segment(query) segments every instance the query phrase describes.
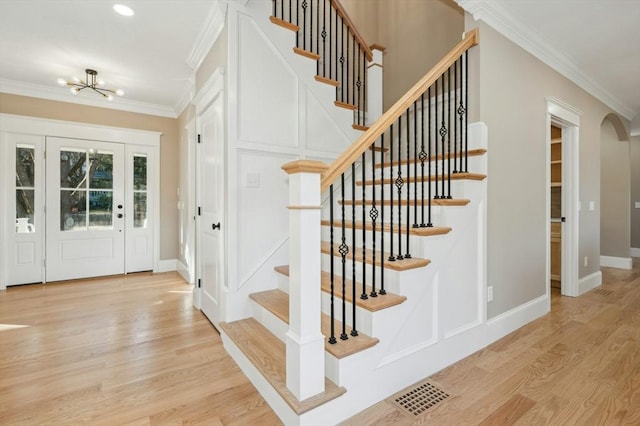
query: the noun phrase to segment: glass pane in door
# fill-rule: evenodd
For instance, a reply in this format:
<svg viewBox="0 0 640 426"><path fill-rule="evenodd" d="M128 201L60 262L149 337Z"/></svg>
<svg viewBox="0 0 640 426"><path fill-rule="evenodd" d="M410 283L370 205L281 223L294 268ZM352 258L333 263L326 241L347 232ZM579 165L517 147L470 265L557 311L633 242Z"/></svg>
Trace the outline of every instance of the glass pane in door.
<svg viewBox="0 0 640 426"><path fill-rule="evenodd" d="M146 192L134 192L134 228L146 228L147 224L147 196Z"/></svg>
<svg viewBox="0 0 640 426"><path fill-rule="evenodd" d="M35 202L35 147L31 145L26 145L18 144L16 147L16 162L15 166L16 178L16 210L15 214L16 222L16 233L22 233L35 232L34 214Z"/></svg>
<svg viewBox="0 0 640 426"><path fill-rule="evenodd" d="M87 226L86 215L86 191L80 190L60 190L60 227L61 231L85 231Z"/></svg>
<svg viewBox="0 0 640 426"><path fill-rule="evenodd" d="M87 158L86 151L61 149L60 154L60 188L70 188L74 189L80 187L86 187L86 178L87 166L86 162Z"/></svg>
<svg viewBox="0 0 640 426"><path fill-rule="evenodd" d="M91 189L113 189L113 153L90 153L90 180L89 185Z"/></svg>
<svg viewBox="0 0 640 426"><path fill-rule="evenodd" d="M89 228L94 229L113 229L113 195L112 191L89 191Z"/></svg>
<svg viewBox="0 0 640 426"><path fill-rule="evenodd" d="M147 190L147 159L146 155L135 154L133 159L134 163L133 167L134 169L133 173L134 181L134 190Z"/></svg>

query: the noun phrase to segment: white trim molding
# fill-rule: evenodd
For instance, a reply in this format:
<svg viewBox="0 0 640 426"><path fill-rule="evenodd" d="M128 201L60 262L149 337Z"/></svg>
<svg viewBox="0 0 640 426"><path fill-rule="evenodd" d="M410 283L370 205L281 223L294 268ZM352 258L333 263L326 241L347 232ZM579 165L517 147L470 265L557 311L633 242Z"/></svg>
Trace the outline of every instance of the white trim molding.
<svg viewBox="0 0 640 426"><path fill-rule="evenodd" d="M95 97L73 96L69 96L68 91L60 91L58 87L53 87L4 79L0 79L0 92L4 93L37 98L74 104L125 111L171 118L177 118L177 114L174 108L168 106L137 101L121 98L116 98L111 102L106 102L101 98Z"/></svg>
<svg viewBox="0 0 640 426"><path fill-rule="evenodd" d="M605 256L601 255L600 258L600 267L608 267L624 269L628 270L632 269L632 261L631 257L626 258L609 256Z"/></svg>
<svg viewBox="0 0 640 426"><path fill-rule="evenodd" d="M532 29L523 22L516 18L496 2L485 0L455 0L460 7L471 14L476 21L481 20L534 56L570 80L608 106L629 120L632 120L635 114L634 109L621 100L613 96L581 70L579 66L572 62L555 48L544 40Z"/></svg>
<svg viewBox="0 0 640 426"><path fill-rule="evenodd" d="M640 257L640 248L631 248L630 251L630 256L633 257Z"/></svg>
<svg viewBox="0 0 640 426"><path fill-rule="evenodd" d="M601 271L598 271L579 279L578 285L579 287L579 296L597 287L602 285L602 275Z"/></svg>
<svg viewBox="0 0 640 426"><path fill-rule="evenodd" d="M185 61L194 71L198 69L204 59L209 52L224 28L227 5L225 1L217 1L213 2L210 12L205 21L205 25L201 29L195 42Z"/></svg>
<svg viewBox="0 0 640 426"><path fill-rule="evenodd" d="M177 270L177 263L178 263L177 259L169 259L167 260L159 260L157 263L157 268L155 268L153 272L155 273L159 273L175 271Z"/></svg>

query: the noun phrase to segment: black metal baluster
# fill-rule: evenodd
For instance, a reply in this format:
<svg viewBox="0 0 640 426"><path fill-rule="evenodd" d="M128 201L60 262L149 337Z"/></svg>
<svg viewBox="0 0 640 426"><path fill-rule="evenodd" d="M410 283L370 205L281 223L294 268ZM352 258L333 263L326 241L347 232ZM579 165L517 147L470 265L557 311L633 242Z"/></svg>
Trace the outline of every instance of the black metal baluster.
<svg viewBox="0 0 640 426"><path fill-rule="evenodd" d="M434 174L435 178L434 191L434 199L440 199L439 190L437 177L438 175L438 145L437 134L438 112L438 78L435 82L434 99L434 108L435 112L434 129L434 157L430 157L430 161L429 165L431 166L431 161L433 161L434 169L435 167ZM430 172L430 183L431 185L432 176ZM429 106L431 109L431 101Z"/></svg>
<svg viewBox="0 0 640 426"><path fill-rule="evenodd" d="M445 87L446 89L444 74L441 76L442 80L442 94L441 105L442 107L440 135L441 137L441 175L439 178L441 182L441 199L446 198L445 193L445 142L447 133L447 129L445 123L446 116L445 113Z"/></svg>
<svg viewBox="0 0 640 426"><path fill-rule="evenodd" d="M393 206L394 197L393 170L393 147L394 143L393 130L393 123L390 126L390 158L390 170L389 179L390 201L389 205L390 207L390 246L390 250L388 260L391 261L395 261L396 259L393 252Z"/></svg>
<svg viewBox="0 0 640 426"><path fill-rule="evenodd" d="M465 144L464 148L465 152L465 163L464 167L463 172L468 172L468 115L465 110L464 117L464 130L465 138L464 142ZM468 108L468 51L465 51L464 70L465 91L464 96L465 94L465 107L463 108Z"/></svg>
<svg viewBox="0 0 640 426"><path fill-rule="evenodd" d="M451 127L451 116L452 112L451 103L451 67L449 67L447 71L448 88L447 97L447 122L449 130L447 134L447 199L452 199L451 192Z"/></svg>
<svg viewBox="0 0 640 426"><path fill-rule="evenodd" d="M334 344L336 343L334 322L335 318L334 305L334 299L335 291L334 287L335 281L334 258L335 253L334 249L334 189L333 184L329 187L330 205L330 324L331 322L329 343Z"/></svg>
<svg viewBox="0 0 640 426"><path fill-rule="evenodd" d="M465 110L464 111L463 100L464 93L463 86L463 66L462 57L459 59L460 63L460 97L459 104L457 108L458 118L459 116L460 136L460 147L459 170L461 173L464 169L463 165L464 145L464 134L463 117Z"/></svg>
<svg viewBox="0 0 640 426"><path fill-rule="evenodd" d="M376 163L375 146L375 142L374 142L371 156L372 158L371 170L372 174L372 205L369 213L372 223L372 289L371 296L376 298L376 275L375 271L377 254L376 253L376 233L377 235L376 227L377 220L379 213L376 203L376 188L375 167ZM361 299L367 299L366 288L363 282ZM363 224L365 219L363 214ZM385 209L383 205L381 209ZM363 181L364 179L364 172L363 174ZM364 196L364 189L363 191L363 198Z"/></svg>
<svg viewBox="0 0 640 426"><path fill-rule="evenodd" d="M329 61L328 65L329 71L329 78L333 80L333 46L334 42L333 29L332 21L333 22L332 16L334 12L333 4L333 0L328 0L330 1L329 14L329 57L328 55Z"/></svg>
<svg viewBox="0 0 640 426"><path fill-rule="evenodd" d="M277 18L277 5L276 0L272 0L273 12L272 11L273 16Z"/></svg>
<svg viewBox="0 0 640 426"><path fill-rule="evenodd" d="M402 158L402 148L401 150L402 136L401 134L402 130L402 116L398 116L398 140L397 138L398 145L397 147L398 151L398 160L397 177L395 183L397 189L398 207L398 254L396 257L397 260L401 260L405 258L402 255L402 246L401 242L402 232L402 190L404 183L402 176L401 168Z"/></svg>
<svg viewBox="0 0 640 426"><path fill-rule="evenodd" d="M356 276L356 223L355 219L356 217L356 190L355 181L356 177L355 168L355 163L352 163L351 169L352 173L351 179L352 181L352 248L353 252L352 261L352 318L352 329L351 336L357 336L358 334L356 327L356 298L355 294ZM343 287L343 298L346 294L346 291ZM363 276L364 274L364 265L365 260L363 257ZM364 210L364 198L363 196L362 207ZM344 306L342 310L346 309ZM363 246L363 252L365 249Z"/></svg>
<svg viewBox="0 0 640 426"><path fill-rule="evenodd" d="M367 105L367 74L368 70L366 62L367 59L365 54L363 53L362 57L363 65L362 73L363 77L363 94L362 117L362 125L366 125Z"/></svg>
<svg viewBox="0 0 640 426"><path fill-rule="evenodd" d="M347 74L347 103L351 104L355 104L354 95L353 85L355 84L354 80L349 80L350 73L349 69L351 61L351 54L354 43L355 44L353 39L351 36L350 31L351 31L349 27L347 27L347 53L346 58L347 68L346 66ZM351 73L353 73L354 66L351 66ZM350 46L350 40L351 42L351 49Z"/></svg>
<svg viewBox="0 0 640 426"><path fill-rule="evenodd" d="M345 28L344 19L341 18L341 48L340 52L341 52L340 60L341 66L340 76L341 82L340 80L341 86L341 102L349 103L345 101L345 88L346 84L345 79L345 65L346 59L344 55L344 48Z"/></svg>
<svg viewBox="0 0 640 426"><path fill-rule="evenodd" d="M421 220L420 227L426 227L425 221L424 216L425 218L424 212L425 208L424 204L425 198L424 184L425 180L425 169L424 171L426 155L424 147L424 141L425 121L424 114L425 110L424 103L424 92L421 96L421 106L422 104L421 113L421 148L418 159L419 157L421 164Z"/></svg>
<svg viewBox="0 0 640 426"><path fill-rule="evenodd" d="M410 172L411 168L410 167L411 138L410 123L410 110L411 109L407 108L406 125L407 134L406 135L406 177L405 177L407 185L407 194L406 199L407 203L406 208L406 240L405 238L406 248L404 258L409 260L411 257L409 248L410 226L411 195L410 187L409 186L411 181Z"/></svg>
<svg viewBox="0 0 640 426"><path fill-rule="evenodd" d="M326 0L322 0L322 29L321 33L322 43L322 71L321 76L326 77L327 75L326 69L327 65L326 48L326 40L327 36L326 25Z"/></svg>
<svg viewBox="0 0 640 426"><path fill-rule="evenodd" d="M432 116L431 87L429 87L427 92L428 104L428 127L427 125L428 141L427 149L428 151L427 155L428 165L428 212L427 227L432 227L431 217L432 205L432 176L431 172L432 156L432 130L431 126L432 120Z"/></svg>
<svg viewBox="0 0 640 426"><path fill-rule="evenodd" d="M384 225L384 210L385 206L384 201L384 178L383 167L380 170L380 204L381 208L380 227L381 228L380 235L381 241L380 246L381 250L380 261L380 289L378 294L385 295L386 293L384 286L384 232L385 234ZM384 132L381 136L380 157L380 165L383 166L384 162ZM372 290L371 296L376 297L375 281ZM375 266L374 268L374 277L375 275ZM375 157L375 150L373 154ZM375 180L375 173L373 177Z"/></svg>
<svg viewBox="0 0 640 426"><path fill-rule="evenodd" d="M296 0L296 25L300 26L299 25L299 21L300 7L299 0ZM298 31L296 34L296 47L299 47L300 32Z"/></svg>
<svg viewBox="0 0 640 426"><path fill-rule="evenodd" d="M362 70L361 66L361 62L360 60L362 56L362 51L358 48L357 54L358 56L357 62L358 66L357 79L356 85L357 89L357 105L356 112L357 110L356 123L359 125L365 125L361 122L362 112L364 110L364 106L362 102L361 93L361 85L362 87L361 74ZM375 147L375 142L374 145Z"/></svg>
<svg viewBox="0 0 640 426"><path fill-rule="evenodd" d="M302 38L303 50L305 50L306 52L307 33L307 10L308 4L307 0L303 0L302 2L303 14L303 21Z"/></svg>
<svg viewBox="0 0 640 426"><path fill-rule="evenodd" d="M457 122L455 119L455 112L457 104L458 90L458 59L454 63L454 91L453 114L453 132L454 164L454 168L453 173L458 173L458 163L459 163L457 147L458 135L458 127Z"/></svg>
<svg viewBox="0 0 640 426"><path fill-rule="evenodd" d="M346 318L345 295L346 267L346 257L349 252L349 248L346 243L345 204L345 184L344 173L342 173L341 178L342 213L342 237L341 244L338 248L342 258L342 332L340 338L343 340L349 339L346 333Z"/></svg>
<svg viewBox="0 0 640 426"><path fill-rule="evenodd" d="M418 103L416 100L414 103L414 145L413 143L414 150L413 159L412 159L414 167L414 215L412 228L419 228L418 221L418 162L417 164L418 157L418 153L417 149L418 145ZM421 110L422 112L423 107L422 105Z"/></svg>

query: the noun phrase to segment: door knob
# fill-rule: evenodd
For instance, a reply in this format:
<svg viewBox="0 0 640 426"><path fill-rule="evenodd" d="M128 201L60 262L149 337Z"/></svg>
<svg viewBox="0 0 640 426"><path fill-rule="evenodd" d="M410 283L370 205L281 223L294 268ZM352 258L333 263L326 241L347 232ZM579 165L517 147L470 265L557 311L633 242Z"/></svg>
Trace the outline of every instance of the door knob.
<svg viewBox="0 0 640 426"><path fill-rule="evenodd" d="M122 218L123 216L123 214L122 213L118 213L117 216L117 218Z"/></svg>
<svg viewBox="0 0 640 426"><path fill-rule="evenodd" d="M219 230L221 229L221 225L219 221L217 224L212 224L212 229L214 230L218 229Z"/></svg>
<svg viewBox="0 0 640 426"><path fill-rule="evenodd" d="M562 223L566 222L566 217L561 217L561 222L564 222Z"/></svg>
<svg viewBox="0 0 640 426"><path fill-rule="evenodd" d="M123 207L122 203L121 205L120 203L117 207L118 209L122 209Z"/></svg>

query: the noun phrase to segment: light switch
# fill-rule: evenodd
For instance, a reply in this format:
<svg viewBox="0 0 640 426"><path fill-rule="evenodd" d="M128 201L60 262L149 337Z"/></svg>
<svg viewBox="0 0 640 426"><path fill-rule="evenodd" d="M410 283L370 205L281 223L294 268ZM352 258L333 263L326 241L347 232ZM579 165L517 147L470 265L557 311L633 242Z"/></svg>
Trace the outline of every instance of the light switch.
<svg viewBox="0 0 640 426"><path fill-rule="evenodd" d="M248 173L247 175L246 173L245 186L247 188L260 188L260 174L254 173Z"/></svg>
<svg viewBox="0 0 640 426"><path fill-rule="evenodd" d="M636 201L638 202L635 202L635 207L636 209L640 209L640 202Z"/></svg>
<svg viewBox="0 0 640 426"><path fill-rule="evenodd" d="M594 211L595 209L595 203L594 201L590 201L589 204L589 209L590 211Z"/></svg>

